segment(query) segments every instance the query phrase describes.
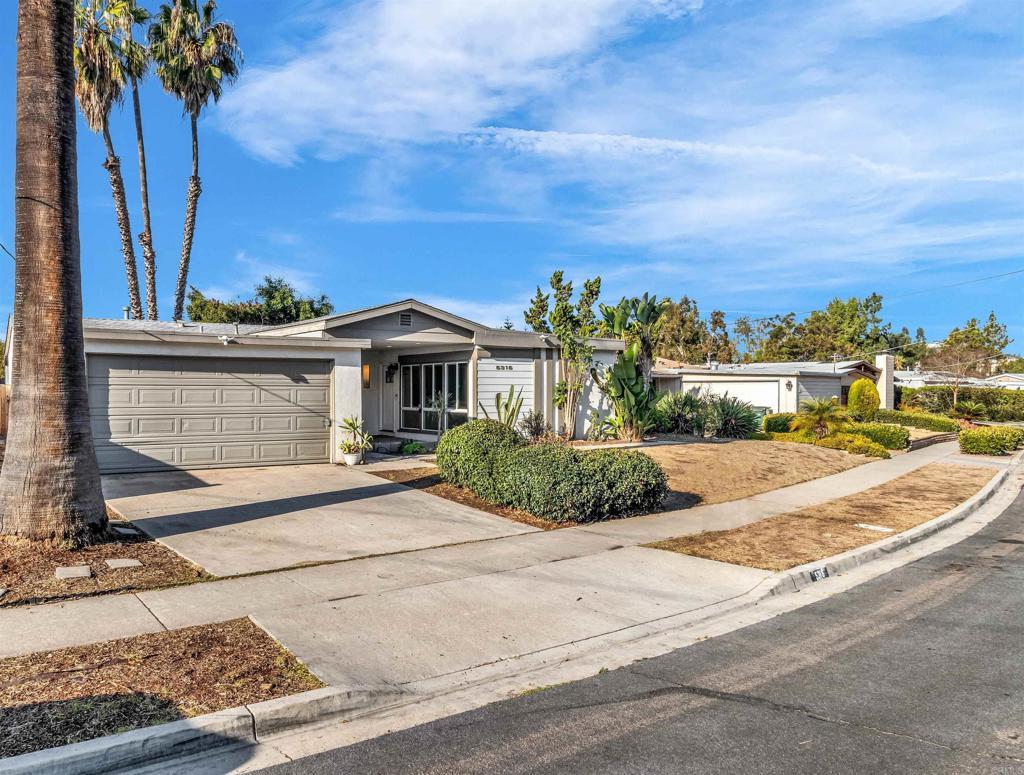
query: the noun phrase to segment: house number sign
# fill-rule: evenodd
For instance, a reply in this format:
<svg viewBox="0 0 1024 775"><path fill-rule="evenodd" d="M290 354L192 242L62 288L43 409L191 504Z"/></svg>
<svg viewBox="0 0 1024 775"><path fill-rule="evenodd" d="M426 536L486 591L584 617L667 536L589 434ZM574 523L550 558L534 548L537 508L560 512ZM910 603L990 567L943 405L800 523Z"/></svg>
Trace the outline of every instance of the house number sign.
<svg viewBox="0 0 1024 775"><path fill-rule="evenodd" d="M513 365L496 365L495 369L498 371L513 371Z"/></svg>

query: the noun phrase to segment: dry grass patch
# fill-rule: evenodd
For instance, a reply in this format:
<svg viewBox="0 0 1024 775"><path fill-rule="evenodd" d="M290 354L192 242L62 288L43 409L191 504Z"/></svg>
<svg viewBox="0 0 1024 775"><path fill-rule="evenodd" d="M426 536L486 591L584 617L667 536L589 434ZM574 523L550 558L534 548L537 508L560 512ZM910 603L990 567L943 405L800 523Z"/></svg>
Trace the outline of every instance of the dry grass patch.
<svg viewBox="0 0 1024 775"><path fill-rule="evenodd" d="M292 655L247 618L15 657L0 660L0 757L13 756L289 695L324 686Z"/></svg>
<svg viewBox="0 0 1024 775"><path fill-rule="evenodd" d="M388 470L372 470L368 472L385 479L398 483L489 513L545 530L574 526L575 522L555 523L521 510L504 507L493 504L478 496L470 490L447 483L440 477L438 469L434 466L416 468Z"/></svg>
<svg viewBox="0 0 1024 775"><path fill-rule="evenodd" d="M671 491L663 507L667 510L685 508L700 504L714 504L748 497L783 487L838 473L868 462L869 458L807 444L761 441L736 440L715 442L691 441L671 445L646 447L641 450L659 463L667 474Z"/></svg>
<svg viewBox="0 0 1024 775"><path fill-rule="evenodd" d="M655 543L648 546L718 561L775 571L780 571L825 558L871 543L911 528L943 514L978 492L996 474L992 469L934 463L866 491L802 510L764 519L737 529L709 532ZM857 527L858 523L891 528L892 534Z"/></svg>
<svg viewBox="0 0 1024 775"><path fill-rule="evenodd" d="M107 593L114 593L171 586L206 580L213 577L174 552L144 535L137 537L114 537L112 532L109 541L80 549L68 549L55 545L0 537L0 586L9 590L0 599L0 607L18 604L32 604L71 599ZM60 580L55 577L55 569L60 566L70 566L88 564L93 574L91 578ZM142 562L142 567L112 570L104 563L105 559L136 559Z"/></svg>

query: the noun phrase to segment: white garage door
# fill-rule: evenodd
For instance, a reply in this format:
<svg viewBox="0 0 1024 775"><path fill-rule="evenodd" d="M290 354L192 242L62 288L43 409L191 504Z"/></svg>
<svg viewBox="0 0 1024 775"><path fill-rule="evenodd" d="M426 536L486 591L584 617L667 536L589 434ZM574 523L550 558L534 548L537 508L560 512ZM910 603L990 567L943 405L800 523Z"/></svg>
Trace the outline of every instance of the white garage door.
<svg viewBox="0 0 1024 775"><path fill-rule="evenodd" d="M88 362L89 392L93 431L100 468L105 472L244 466L328 461L330 438L330 385L331 361L188 357L89 355Z"/></svg>
<svg viewBox="0 0 1024 775"><path fill-rule="evenodd" d="M706 389L717 395L728 395L750 403L756 408L763 409L772 412L778 412L780 408L780 380L774 379L762 381L751 381L747 380L696 382L686 381L684 386L688 391L696 388L702 391Z"/></svg>

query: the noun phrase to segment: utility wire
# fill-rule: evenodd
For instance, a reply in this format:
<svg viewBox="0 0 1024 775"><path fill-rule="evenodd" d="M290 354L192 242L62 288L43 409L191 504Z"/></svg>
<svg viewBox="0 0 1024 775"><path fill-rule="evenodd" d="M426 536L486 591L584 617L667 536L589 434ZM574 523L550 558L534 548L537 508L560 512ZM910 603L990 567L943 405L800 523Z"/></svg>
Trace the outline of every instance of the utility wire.
<svg viewBox="0 0 1024 775"><path fill-rule="evenodd" d="M2 249L12 260L16 260L14 254L2 243L0 243L0 249Z"/></svg>

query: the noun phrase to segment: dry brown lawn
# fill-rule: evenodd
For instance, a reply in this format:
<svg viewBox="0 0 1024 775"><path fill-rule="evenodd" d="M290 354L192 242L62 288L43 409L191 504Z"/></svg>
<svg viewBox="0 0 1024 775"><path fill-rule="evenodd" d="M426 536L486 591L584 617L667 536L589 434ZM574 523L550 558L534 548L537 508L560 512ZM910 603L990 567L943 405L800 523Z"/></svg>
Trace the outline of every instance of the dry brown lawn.
<svg viewBox="0 0 1024 775"><path fill-rule="evenodd" d="M15 657L0 660L0 757L7 757L276 698L324 686L292 655L247 618L230 621Z"/></svg>
<svg viewBox="0 0 1024 775"><path fill-rule="evenodd" d="M992 469L933 463L874 488L813 507L769 518L732 530L708 532L655 543L648 546L719 561L774 571L780 571L835 555L863 545L870 544L923 523L943 514L978 492L996 474ZM892 534L857 527L857 523L892 528Z"/></svg>
<svg viewBox="0 0 1024 775"><path fill-rule="evenodd" d="M205 580L213 577L169 549L143 535L136 538L114 537L112 533L109 541L81 549L68 549L54 545L0 537L0 586L8 590L0 599L0 607L21 604L32 604L71 599L107 593L114 593L171 586ZM88 564L94 576L84 579L58 580L55 576L56 567ZM137 559L143 563L142 567L112 570L105 564L105 559Z"/></svg>
<svg viewBox="0 0 1024 775"><path fill-rule="evenodd" d="M865 457L806 444L779 442L738 440L716 442L694 441L665 446L646 447L641 450L657 461L668 474L670 493L663 507L668 510L735 500L844 471L870 461Z"/></svg>

